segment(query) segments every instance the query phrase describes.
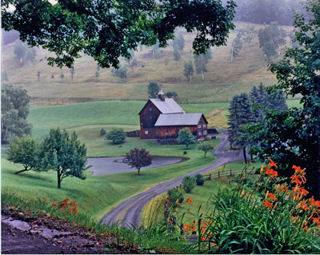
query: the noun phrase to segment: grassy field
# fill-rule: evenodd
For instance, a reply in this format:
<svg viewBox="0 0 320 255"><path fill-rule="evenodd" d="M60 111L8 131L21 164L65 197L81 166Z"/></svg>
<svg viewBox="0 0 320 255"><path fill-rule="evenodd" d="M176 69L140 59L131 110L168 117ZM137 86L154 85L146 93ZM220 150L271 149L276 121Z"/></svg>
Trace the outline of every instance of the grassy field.
<svg viewBox="0 0 320 255"><path fill-rule="evenodd" d="M186 156L190 159L181 163L142 171L143 176L137 176L135 171L128 173L95 177L90 176L84 181L73 178L67 178L62 184L62 190L56 189L56 172L37 173L31 172L18 175L13 174L22 167L13 164L2 158L2 193L14 192L25 199L42 198L47 198L51 201L56 200L61 200L67 197L77 202L81 211L87 213L97 219L101 217L110 209L121 201L154 185L164 181L169 180L208 164L214 160L212 154L204 160L202 151L197 150L197 146L193 145ZM88 156L94 157L123 155L135 147L145 147L152 155L171 156L183 156L184 145L159 145L153 140L142 140L138 138L127 138L125 143L121 145L113 145L103 137L99 136L99 132L102 127L108 131L113 127L121 127L125 130L132 130L138 128L138 113L144 102L135 101L131 102L122 102L112 101L110 102L96 102L58 106L32 106L28 120L33 124L33 136L39 140L46 135L51 127L59 126L78 133L80 140L86 144L88 151ZM214 147L218 144L220 140L212 140ZM203 104L203 108L194 106L197 111L205 108ZM194 107L189 105L189 110Z"/></svg>
<svg viewBox="0 0 320 255"><path fill-rule="evenodd" d="M104 141L98 137L99 131L102 127L108 130L113 127L121 127L127 131L139 128L139 122L138 113L145 103L145 101L103 101L99 102L94 102L73 104L57 106L42 106L32 105L28 121L33 124L33 137L38 139L46 135L50 127L55 127L59 126L71 130L76 130L83 139L89 144L93 145L98 142L99 144ZM203 112L209 122L209 126L223 128L227 127L227 119L229 103L204 103L202 104L181 104L185 111L190 113L195 112ZM288 107L299 107L298 100L288 100ZM102 144L101 150L106 144Z"/></svg>
<svg viewBox="0 0 320 255"><path fill-rule="evenodd" d="M101 69L99 77L95 76L97 64L88 55L76 60L74 77L71 81L70 70L51 67L46 64L46 60L51 54L41 49L37 49L36 62L27 64L21 67L14 56L14 44L7 45L3 51L2 61L3 71L8 75L8 81L3 81L18 86L24 86L33 98L33 102L50 103L54 104L61 103L106 100L143 100L147 98L147 84L151 81L155 81L161 84L164 91L176 91L182 102L195 103L227 102L231 100L234 94L249 91L252 86L262 82L268 85L275 84L275 76L268 69L268 65L259 46L257 33L264 26L247 23L236 23L237 29L231 32L227 45L222 47L212 49L212 57L207 66L208 71L205 75L205 81L200 80L202 75L195 73L191 83L187 82L183 74L184 63L193 59L191 47L194 34L184 33L185 45L180 61L174 61L172 43L170 41L168 48L161 49L161 53L157 59L152 55L150 47L143 47L143 51L137 50L134 54L139 64L133 68L128 67L128 79L122 79L112 76L111 69ZM239 29L246 29L254 27L255 35L251 43L245 43L238 57L231 63L230 59L231 45ZM40 71L40 81L36 80L38 71ZM122 65L129 65L125 60L121 60ZM291 27L282 27L288 31ZM64 78L60 77L63 72Z"/></svg>
<svg viewBox="0 0 320 255"><path fill-rule="evenodd" d="M7 192L13 192L26 199L42 198L46 198L50 201L68 198L75 201L79 204L80 211L87 213L97 219L103 216L105 213L119 202L156 184L177 177L207 164L214 160L213 156L209 156L204 160L202 152L197 150L195 144L192 150L189 150L187 155L190 159L181 163L173 165L150 169L142 171L142 176L137 176L135 169L131 172L113 175L109 175L96 177L88 176L85 181L74 178L68 178L63 181L61 190L57 189L56 179L56 175L54 171L39 173L32 172L15 175L14 172L22 168L21 166L13 164L4 159L2 161L2 192L3 196ZM147 141L144 145L142 140L140 144L147 149L153 154L160 155L183 156L184 147L180 145L172 146L162 146L156 145L154 141ZM118 155L128 151L127 146L121 148L117 148L119 152L111 152ZM127 142L128 146L137 146L137 138ZM219 140L212 141L213 145L217 145ZM109 145L109 150L112 151L112 145ZM90 146L88 146L90 155Z"/></svg>
<svg viewBox="0 0 320 255"><path fill-rule="evenodd" d="M182 205L185 209L178 209L177 218L181 220L184 213L187 213L184 215L183 222L185 224L191 224L195 216L193 215L198 215L198 211L201 206L200 213L208 212L212 207L210 201L213 195L218 192L219 189L223 188L223 186L229 183L230 178L226 177L221 177L220 179L206 180L203 186L196 186L190 194L184 193L184 200ZM153 223L163 220L163 200L167 194L163 194L154 198L153 200L148 203L143 212L143 222L146 227ZM222 175L229 174L230 170L234 172L238 172L242 170L246 167L249 169L259 168L261 164L259 163L255 163L250 165L246 165L242 162L234 162L218 168L212 170L204 175L217 174L218 170ZM193 201L192 206L186 202L186 198L189 198Z"/></svg>

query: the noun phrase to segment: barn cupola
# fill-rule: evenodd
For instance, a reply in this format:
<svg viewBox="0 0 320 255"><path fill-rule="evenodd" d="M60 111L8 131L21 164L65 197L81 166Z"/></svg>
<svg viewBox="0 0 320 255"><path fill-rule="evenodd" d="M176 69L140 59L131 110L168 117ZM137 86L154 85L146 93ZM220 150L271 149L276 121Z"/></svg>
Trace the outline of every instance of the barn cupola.
<svg viewBox="0 0 320 255"><path fill-rule="evenodd" d="M165 101L165 96L162 90L160 90L157 95L158 97L161 101Z"/></svg>

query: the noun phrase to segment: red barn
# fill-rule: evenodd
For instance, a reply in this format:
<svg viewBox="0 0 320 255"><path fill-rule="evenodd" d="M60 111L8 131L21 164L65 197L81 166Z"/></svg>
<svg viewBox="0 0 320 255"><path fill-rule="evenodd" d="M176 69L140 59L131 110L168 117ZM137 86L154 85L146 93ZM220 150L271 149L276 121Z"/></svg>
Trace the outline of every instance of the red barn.
<svg viewBox="0 0 320 255"><path fill-rule="evenodd" d="M149 99L140 112L140 138L145 139L177 138L179 131L180 130L187 127L197 138L204 138L207 134L207 126L208 122L202 113L187 113L176 103L174 99L170 98L165 98L164 94L161 90L158 94L158 98Z"/></svg>

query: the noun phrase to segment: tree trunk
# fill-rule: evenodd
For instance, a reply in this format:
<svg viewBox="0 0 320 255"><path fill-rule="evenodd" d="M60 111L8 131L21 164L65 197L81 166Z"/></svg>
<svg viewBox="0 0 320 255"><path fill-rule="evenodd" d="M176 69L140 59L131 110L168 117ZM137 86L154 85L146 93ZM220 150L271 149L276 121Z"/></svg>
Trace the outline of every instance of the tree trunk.
<svg viewBox="0 0 320 255"><path fill-rule="evenodd" d="M17 174L22 173L23 172L31 170L26 167L25 168L14 173Z"/></svg>
<svg viewBox="0 0 320 255"><path fill-rule="evenodd" d="M230 63L234 62L233 61L233 45L231 48L231 52Z"/></svg>
<svg viewBox="0 0 320 255"><path fill-rule="evenodd" d="M190 74L189 77L189 83L191 83L192 76Z"/></svg>
<svg viewBox="0 0 320 255"><path fill-rule="evenodd" d="M57 172L57 179L58 189L62 188L61 187L61 177L60 168Z"/></svg>
<svg viewBox="0 0 320 255"><path fill-rule="evenodd" d="M247 164L246 150L245 146L244 148L243 146L243 154L245 163Z"/></svg>
<svg viewBox="0 0 320 255"><path fill-rule="evenodd" d="M140 175L140 168L137 168L138 172L138 175Z"/></svg>

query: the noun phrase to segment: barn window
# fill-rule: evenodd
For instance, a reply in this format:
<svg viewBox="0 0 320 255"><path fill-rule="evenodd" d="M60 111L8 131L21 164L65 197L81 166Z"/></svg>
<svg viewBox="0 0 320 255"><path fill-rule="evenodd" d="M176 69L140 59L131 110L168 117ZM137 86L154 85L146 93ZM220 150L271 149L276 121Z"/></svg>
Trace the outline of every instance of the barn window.
<svg viewBox="0 0 320 255"><path fill-rule="evenodd" d="M152 111L152 107L149 107L149 111Z"/></svg>
<svg viewBox="0 0 320 255"><path fill-rule="evenodd" d="M204 123L203 128L206 128L206 124L205 125Z"/></svg>
<svg viewBox="0 0 320 255"><path fill-rule="evenodd" d="M199 127L197 128L201 128L201 124L197 126Z"/></svg>
<svg viewBox="0 0 320 255"><path fill-rule="evenodd" d="M204 135L207 135L207 130L204 130L203 134L204 132Z"/></svg>
<svg viewBox="0 0 320 255"><path fill-rule="evenodd" d="M146 130L145 133L145 135L148 135L148 130Z"/></svg>
<svg viewBox="0 0 320 255"><path fill-rule="evenodd" d="M198 134L200 137L202 134L202 132L199 131Z"/></svg>

